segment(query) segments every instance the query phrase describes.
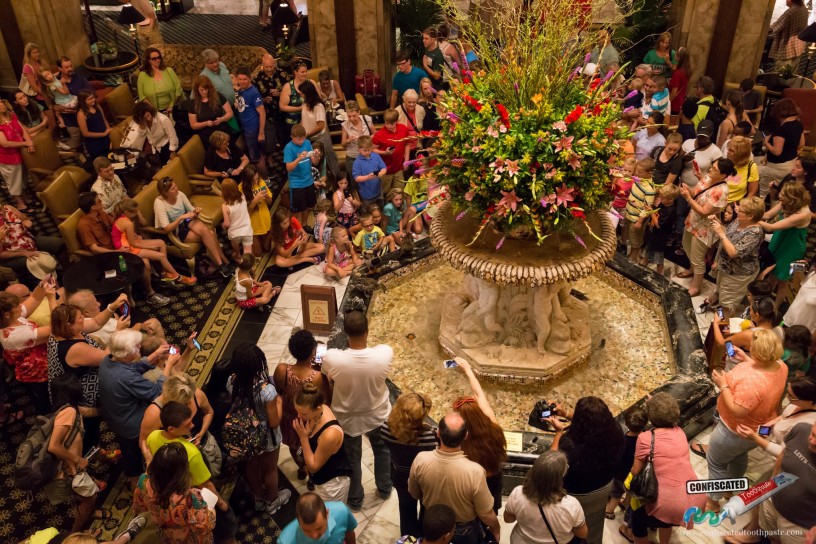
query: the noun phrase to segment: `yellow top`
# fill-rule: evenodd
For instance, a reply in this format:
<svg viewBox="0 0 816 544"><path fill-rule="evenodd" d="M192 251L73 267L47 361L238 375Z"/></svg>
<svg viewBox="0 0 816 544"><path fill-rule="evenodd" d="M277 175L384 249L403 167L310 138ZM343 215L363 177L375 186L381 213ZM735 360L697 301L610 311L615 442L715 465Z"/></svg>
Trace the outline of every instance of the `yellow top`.
<svg viewBox="0 0 816 544"><path fill-rule="evenodd" d="M271 228L271 215L268 206L265 201L261 201L254 209L250 211L250 221L253 231L253 235L259 236L267 234ZM253 197L264 192L270 197L273 197L265 181L259 178L257 183L253 184Z"/></svg>

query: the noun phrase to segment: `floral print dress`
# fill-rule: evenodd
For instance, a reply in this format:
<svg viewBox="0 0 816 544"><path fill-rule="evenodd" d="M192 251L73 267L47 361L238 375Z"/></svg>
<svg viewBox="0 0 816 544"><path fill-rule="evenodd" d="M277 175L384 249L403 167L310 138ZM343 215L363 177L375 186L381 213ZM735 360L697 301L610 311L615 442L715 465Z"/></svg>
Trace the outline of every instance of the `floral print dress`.
<svg viewBox="0 0 816 544"><path fill-rule="evenodd" d="M161 544L213 544L213 529L215 525L215 512L209 509L199 490L192 487L184 496L176 494L172 495L168 508L162 507L158 502L147 475L143 473L133 494L133 505L136 512L147 511L154 523L159 528Z"/></svg>

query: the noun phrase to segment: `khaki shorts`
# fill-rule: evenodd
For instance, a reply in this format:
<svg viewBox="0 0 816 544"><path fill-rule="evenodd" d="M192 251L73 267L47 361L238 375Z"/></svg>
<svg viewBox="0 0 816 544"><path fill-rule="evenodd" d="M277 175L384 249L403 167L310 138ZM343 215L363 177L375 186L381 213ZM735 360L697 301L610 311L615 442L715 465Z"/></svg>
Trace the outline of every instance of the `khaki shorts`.
<svg viewBox="0 0 816 544"><path fill-rule="evenodd" d="M774 506L771 499L761 502L759 516L759 523L762 530L772 533L770 536L784 544L800 544L804 542L804 536L808 529L802 527L794 524L780 515Z"/></svg>
<svg viewBox="0 0 816 544"><path fill-rule="evenodd" d="M390 190L394 188L404 189L405 185L404 176L402 170L394 174L387 174L380 177L381 183L382 194L387 195Z"/></svg>
<svg viewBox="0 0 816 544"><path fill-rule="evenodd" d="M639 228L635 224L630 222L628 232L628 237L631 249L638 249L644 246L644 234L646 229L645 224Z"/></svg>

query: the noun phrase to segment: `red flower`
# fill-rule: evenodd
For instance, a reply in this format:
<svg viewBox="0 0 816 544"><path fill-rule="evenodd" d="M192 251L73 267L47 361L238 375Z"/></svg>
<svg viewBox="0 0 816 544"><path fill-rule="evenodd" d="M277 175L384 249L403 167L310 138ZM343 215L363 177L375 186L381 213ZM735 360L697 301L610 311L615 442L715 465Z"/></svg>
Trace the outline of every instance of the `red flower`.
<svg viewBox="0 0 816 544"><path fill-rule="evenodd" d="M482 108L482 105L476 100L472 97L465 93L462 97L478 112L480 112Z"/></svg>
<svg viewBox="0 0 816 544"><path fill-rule="evenodd" d="M509 113L505 106L500 103L496 103L495 106L500 115L502 123L505 127L509 129L510 127Z"/></svg>
<svg viewBox="0 0 816 544"><path fill-rule="evenodd" d="M596 116L600 115L601 111L601 109L600 105L596 105L593 109L592 111L592 115L595 116Z"/></svg>
<svg viewBox="0 0 816 544"><path fill-rule="evenodd" d="M462 80L463 84L465 84L466 85L471 83L471 79L469 77L465 76L464 76Z"/></svg>
<svg viewBox="0 0 816 544"><path fill-rule="evenodd" d="M597 77L591 81L590 85L590 89L593 90L597 88L600 84L601 82L601 78Z"/></svg>
<svg viewBox="0 0 816 544"><path fill-rule="evenodd" d="M576 207L573 207L569 210L573 217L574 217L578 219L586 219L586 214L580 209Z"/></svg>
<svg viewBox="0 0 816 544"><path fill-rule="evenodd" d="M604 129L604 133L608 136L610 137L614 137L614 131L612 128L608 127Z"/></svg>
<svg viewBox="0 0 816 544"><path fill-rule="evenodd" d="M564 119L565 124L570 124L578 120L582 115L584 111L583 106L579 105Z"/></svg>

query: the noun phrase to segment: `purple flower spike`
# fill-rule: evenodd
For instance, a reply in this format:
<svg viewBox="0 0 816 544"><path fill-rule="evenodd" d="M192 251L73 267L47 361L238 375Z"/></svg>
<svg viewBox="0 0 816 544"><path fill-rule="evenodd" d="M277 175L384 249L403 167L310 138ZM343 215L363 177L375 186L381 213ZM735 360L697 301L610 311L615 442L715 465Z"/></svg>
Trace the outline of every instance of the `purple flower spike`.
<svg viewBox="0 0 816 544"><path fill-rule="evenodd" d="M459 116L456 114L452 112L448 112L447 115L447 116L452 122L456 123L460 121L461 120Z"/></svg>
<svg viewBox="0 0 816 544"><path fill-rule="evenodd" d="M580 66L575 68L575 69L568 78L568 81L572 81L575 78L581 73L582 67L581 68Z"/></svg>
<svg viewBox="0 0 816 544"><path fill-rule="evenodd" d="M575 235L574 236L575 238L578 243L584 248L586 248L586 244L585 243L579 236Z"/></svg>
<svg viewBox="0 0 816 544"><path fill-rule="evenodd" d="M459 72L459 67L458 63L454 61L454 62L451 63L451 65L455 71Z"/></svg>
<svg viewBox="0 0 816 544"><path fill-rule="evenodd" d="M640 91L636 90L633 90L626 95L625 99L629 99L635 97L638 93Z"/></svg>
<svg viewBox="0 0 816 544"><path fill-rule="evenodd" d="M456 216L455 220L458 221L462 219L467 213L467 211L462 211Z"/></svg>
<svg viewBox="0 0 816 544"><path fill-rule="evenodd" d="M502 237L499 242L498 242L496 246L496 250L499 250L502 246L505 240L505 237Z"/></svg>
<svg viewBox="0 0 816 544"><path fill-rule="evenodd" d="M632 106L628 106L630 107L625 108L622 113L627 113L627 112L632 110L635 108Z"/></svg>
<svg viewBox="0 0 816 544"><path fill-rule="evenodd" d="M518 82L514 82L514 89L517 95L519 92L519 86Z"/></svg>
<svg viewBox="0 0 816 544"><path fill-rule="evenodd" d="M419 168L414 170L415 175L421 175L428 169L423 168Z"/></svg>
<svg viewBox="0 0 816 544"><path fill-rule="evenodd" d="M462 50L461 52L460 50L460 55L462 62L463 65L466 70L469 70L469 64L467 60L465 52Z"/></svg>
<svg viewBox="0 0 816 544"><path fill-rule="evenodd" d="M603 77L602 81L605 82L609 80L614 74L614 72L610 70L610 71L606 72L608 73Z"/></svg>
<svg viewBox="0 0 816 544"><path fill-rule="evenodd" d="M591 54L589 53L588 52L585 56L584 60L584 64L586 64L590 63L591 59Z"/></svg>

